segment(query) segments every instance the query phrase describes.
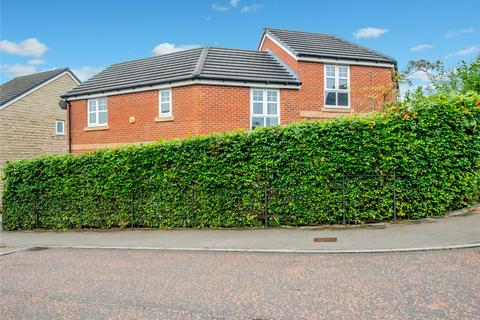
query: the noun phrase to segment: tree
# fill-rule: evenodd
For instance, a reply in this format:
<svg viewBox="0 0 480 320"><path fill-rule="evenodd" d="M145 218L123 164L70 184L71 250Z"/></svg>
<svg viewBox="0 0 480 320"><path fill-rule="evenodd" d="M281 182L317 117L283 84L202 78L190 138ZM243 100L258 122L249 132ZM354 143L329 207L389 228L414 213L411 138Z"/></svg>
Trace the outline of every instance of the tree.
<svg viewBox="0 0 480 320"><path fill-rule="evenodd" d="M404 71L400 74L399 81L412 85L411 77L414 73L421 72L428 78L431 83L431 88L427 88L436 92L451 93L449 92L460 93L465 93L469 91L480 93L480 53L476 58L476 59L469 63L462 61L455 67L451 69L446 69L443 62L439 60L432 62L425 60L410 61Z"/></svg>

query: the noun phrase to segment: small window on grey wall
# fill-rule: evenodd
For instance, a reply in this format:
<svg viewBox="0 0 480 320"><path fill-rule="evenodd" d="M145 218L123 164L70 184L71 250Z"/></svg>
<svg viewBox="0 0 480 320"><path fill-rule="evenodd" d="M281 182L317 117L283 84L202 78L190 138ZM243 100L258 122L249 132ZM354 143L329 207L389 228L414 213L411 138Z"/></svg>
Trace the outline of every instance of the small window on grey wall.
<svg viewBox="0 0 480 320"><path fill-rule="evenodd" d="M56 134L59 135L64 135L65 133L65 121L63 120L56 120L55 124Z"/></svg>

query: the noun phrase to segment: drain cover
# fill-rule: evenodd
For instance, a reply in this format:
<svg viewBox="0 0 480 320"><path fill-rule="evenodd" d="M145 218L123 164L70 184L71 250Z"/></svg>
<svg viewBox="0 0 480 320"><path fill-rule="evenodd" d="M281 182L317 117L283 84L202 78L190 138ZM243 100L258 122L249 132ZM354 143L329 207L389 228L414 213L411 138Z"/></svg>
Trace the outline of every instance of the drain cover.
<svg viewBox="0 0 480 320"><path fill-rule="evenodd" d="M335 237L316 237L318 238L314 238L314 242L337 242L337 238Z"/></svg>
<svg viewBox="0 0 480 320"><path fill-rule="evenodd" d="M46 250L49 248L41 247L31 247L33 248L29 248L28 251L39 251Z"/></svg>

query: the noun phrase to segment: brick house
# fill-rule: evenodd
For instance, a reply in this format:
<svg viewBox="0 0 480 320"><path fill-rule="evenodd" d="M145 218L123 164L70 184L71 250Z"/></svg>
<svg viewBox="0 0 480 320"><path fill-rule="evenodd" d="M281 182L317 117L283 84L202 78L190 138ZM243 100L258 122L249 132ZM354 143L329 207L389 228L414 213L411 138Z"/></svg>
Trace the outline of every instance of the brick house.
<svg viewBox="0 0 480 320"><path fill-rule="evenodd" d="M71 118L70 139L72 152L82 152L129 143L145 143L162 139L180 138L189 136L282 124L308 119L326 119L356 112L381 111L385 102L393 100L394 77L397 63L393 58L331 35L273 29L265 29L257 51L205 47L112 65L100 73L63 96L68 103L68 113Z"/></svg>
<svg viewBox="0 0 480 320"><path fill-rule="evenodd" d="M68 153L68 145L66 135L66 111L61 109L58 104L61 95L77 86L80 82L70 70L66 68L57 69L14 78L0 86L0 173L7 161L23 159L48 154ZM2 179L0 179L0 200L2 195L3 185Z"/></svg>

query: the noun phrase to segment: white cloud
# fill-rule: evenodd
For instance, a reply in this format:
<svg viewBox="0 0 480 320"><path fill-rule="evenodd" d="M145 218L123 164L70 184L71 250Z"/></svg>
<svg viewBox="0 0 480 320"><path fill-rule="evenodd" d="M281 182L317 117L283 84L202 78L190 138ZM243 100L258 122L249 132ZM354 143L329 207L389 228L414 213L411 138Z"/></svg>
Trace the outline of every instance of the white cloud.
<svg viewBox="0 0 480 320"><path fill-rule="evenodd" d="M27 64L32 65L40 65L45 64L45 61L41 59L31 59L33 60L29 60L27 63Z"/></svg>
<svg viewBox="0 0 480 320"><path fill-rule="evenodd" d="M86 66L78 68L72 68L73 73L83 82L89 79L104 69L105 68L98 68Z"/></svg>
<svg viewBox="0 0 480 320"><path fill-rule="evenodd" d="M46 51L48 49L46 45L40 42L35 38L31 38L18 42L14 42L7 40L0 40L0 51L9 54L24 56L42 56Z"/></svg>
<svg viewBox="0 0 480 320"><path fill-rule="evenodd" d="M480 52L480 45L475 45L468 48L451 53L448 53L445 57L445 58L449 58L457 56L465 56L478 53Z"/></svg>
<svg viewBox="0 0 480 320"><path fill-rule="evenodd" d="M426 72L422 71L418 71L408 76L408 78L412 81L410 83L406 81L400 83L400 97L403 98L407 92L414 92L418 87L422 87L424 91L430 89L432 85L431 81L428 77Z"/></svg>
<svg viewBox="0 0 480 320"><path fill-rule="evenodd" d="M427 44L422 44L418 45L414 47L410 48L410 51L415 52L419 52L424 51L424 50L433 48L433 45Z"/></svg>
<svg viewBox="0 0 480 320"><path fill-rule="evenodd" d="M423 71L418 71L409 76L414 81L425 83L430 83L430 79L428 77L427 73Z"/></svg>
<svg viewBox="0 0 480 320"><path fill-rule="evenodd" d="M379 28L367 27L368 28L363 28L359 29L353 33L353 36L358 39L365 38L377 38L385 33L389 31L389 29L383 29Z"/></svg>
<svg viewBox="0 0 480 320"><path fill-rule="evenodd" d="M263 8L263 5L259 4L254 4L250 5L242 6L241 13L253 13L258 11Z"/></svg>
<svg viewBox="0 0 480 320"><path fill-rule="evenodd" d="M200 47L199 45L195 45L191 44L176 46L173 44L166 42L167 43L162 43L157 45L156 47L152 49L153 54L155 55L159 55L177 52L186 50Z"/></svg>
<svg viewBox="0 0 480 320"><path fill-rule="evenodd" d="M444 37L447 38L452 38L457 37L463 34L467 33L471 33L475 30L472 28L464 28L464 29L452 31L448 31L445 35Z"/></svg>
<svg viewBox="0 0 480 320"><path fill-rule="evenodd" d="M1 72L7 74L9 78L13 78L15 77L22 76L30 74L37 72L36 66L19 64L16 64L12 65L4 65L0 66L0 68Z"/></svg>
<svg viewBox="0 0 480 320"><path fill-rule="evenodd" d="M240 1L241 0L230 0L230 6L232 7L236 7Z"/></svg>
<svg viewBox="0 0 480 320"><path fill-rule="evenodd" d="M229 10L230 10L230 6L226 5L222 5L217 3L213 4L212 3L211 8L215 11L221 12L225 12Z"/></svg>

